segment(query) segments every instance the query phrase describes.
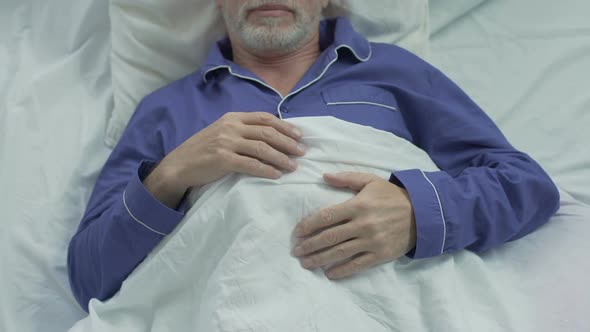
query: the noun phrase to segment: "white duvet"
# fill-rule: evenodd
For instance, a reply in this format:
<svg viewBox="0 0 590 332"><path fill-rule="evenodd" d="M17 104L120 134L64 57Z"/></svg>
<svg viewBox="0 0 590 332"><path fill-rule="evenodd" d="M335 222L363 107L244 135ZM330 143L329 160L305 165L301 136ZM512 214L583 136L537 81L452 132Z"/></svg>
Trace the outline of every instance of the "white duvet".
<svg viewBox="0 0 590 332"><path fill-rule="evenodd" d="M189 201L194 204L181 224L132 274L115 297L104 303L94 300L90 303L90 316L72 328L71 332L86 331L323 331L522 331L587 330L585 307L590 309L590 292L585 286L586 277L590 272L590 261L584 258L590 250L587 240L590 236L589 209L565 196L560 213L545 226L530 236L483 255L468 252L415 261L405 258L393 263L383 265L344 281L330 281L319 271L306 271L291 254L291 232L301 218L319 209L351 198L354 193L328 187L321 181L324 172L354 171L370 172L388 179L390 171L411 168L436 171L435 165L424 152L406 141L389 133L327 117L288 120L304 130L308 154L299 160L299 170L276 181L236 175L229 176L192 194ZM575 273L568 272L575 263Z"/></svg>

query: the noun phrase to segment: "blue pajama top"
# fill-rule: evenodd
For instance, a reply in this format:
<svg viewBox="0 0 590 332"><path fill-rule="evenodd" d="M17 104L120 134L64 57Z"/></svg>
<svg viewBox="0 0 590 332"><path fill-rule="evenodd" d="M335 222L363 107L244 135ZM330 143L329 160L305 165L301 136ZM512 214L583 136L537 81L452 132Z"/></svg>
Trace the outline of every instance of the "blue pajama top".
<svg viewBox="0 0 590 332"><path fill-rule="evenodd" d="M415 259L432 257L465 249L479 252L527 235L549 220L559 207L559 194L553 182L541 167L526 154L514 149L493 122L465 93L438 70L409 52L393 45L372 43L354 31L348 19L338 18L320 22L321 54L290 94L284 97L251 72L233 63L230 43L226 38L213 47L201 69L149 95L142 100L122 137L103 168L77 232L70 242L68 254L68 271L72 290L78 302L87 311L90 298L108 299L118 291L122 283L160 241L175 228L183 217L185 211L170 209L154 198L143 186L142 181L159 161L183 142L228 112L264 111L284 118L329 116L390 132L425 150L442 171L433 172L411 169L393 173L389 181L406 189L413 205L417 227L417 245L408 255Z"/></svg>

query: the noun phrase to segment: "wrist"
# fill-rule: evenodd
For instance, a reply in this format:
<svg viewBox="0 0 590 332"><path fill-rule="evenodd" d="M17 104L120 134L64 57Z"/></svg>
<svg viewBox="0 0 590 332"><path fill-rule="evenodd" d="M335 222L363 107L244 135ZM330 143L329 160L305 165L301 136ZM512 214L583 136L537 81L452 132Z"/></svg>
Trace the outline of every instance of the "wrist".
<svg viewBox="0 0 590 332"><path fill-rule="evenodd" d="M414 249L415 249L417 241L417 228L415 215L414 210L410 196L408 192L405 188L398 187L401 194L402 199L403 203L402 204L403 210L407 211L407 221L409 222L409 226L407 242L406 254Z"/></svg>
<svg viewBox="0 0 590 332"><path fill-rule="evenodd" d="M158 166L154 171L158 171L158 176L161 177L163 183L162 184L163 188L169 191L173 191L186 192L189 187L186 182L186 178L183 174L183 168L180 164L169 161L165 158Z"/></svg>
<svg viewBox="0 0 590 332"><path fill-rule="evenodd" d="M181 180L180 168L174 166L163 160L160 164L156 166L148 176L144 179L143 183L146 189L157 199L164 204L173 209L177 207L188 188Z"/></svg>

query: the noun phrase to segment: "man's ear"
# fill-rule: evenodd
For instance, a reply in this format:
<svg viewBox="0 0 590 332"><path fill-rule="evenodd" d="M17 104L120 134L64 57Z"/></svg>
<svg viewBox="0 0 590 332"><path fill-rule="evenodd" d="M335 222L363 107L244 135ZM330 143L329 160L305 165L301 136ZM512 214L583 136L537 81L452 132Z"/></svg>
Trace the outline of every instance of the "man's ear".
<svg viewBox="0 0 590 332"><path fill-rule="evenodd" d="M321 0L322 9L327 9L325 8L329 5L330 1L331 0Z"/></svg>

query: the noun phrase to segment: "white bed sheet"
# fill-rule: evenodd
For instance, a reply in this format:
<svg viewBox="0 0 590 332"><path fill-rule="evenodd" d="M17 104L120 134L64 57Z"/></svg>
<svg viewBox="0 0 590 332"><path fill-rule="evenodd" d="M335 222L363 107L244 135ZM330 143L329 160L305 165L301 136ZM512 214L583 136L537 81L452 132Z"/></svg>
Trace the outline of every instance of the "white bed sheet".
<svg viewBox="0 0 590 332"><path fill-rule="evenodd" d="M471 95L496 122L511 142L518 148L528 153L542 165L559 185L577 199L590 204L590 105L590 18L590 2L586 0L553 1L549 0L490 0L433 36L431 62L447 74Z"/></svg>
<svg viewBox="0 0 590 332"><path fill-rule="evenodd" d="M3 0L0 4L0 227L0 331L65 331L85 315L78 307L70 293L66 273L66 245L77 226L96 177L109 152L102 142L108 114L112 106L112 92L110 87L108 2L92 0L57 0L46 2L27 0ZM577 198L590 202L587 148L590 106L585 73L589 72L589 23L584 14L590 10L590 4L583 0L568 0L567 4L545 0L491 0L467 17L448 26L435 36L432 61L446 72L473 96L499 124L512 142L540 161L558 183ZM540 306L553 313L551 299L560 295L559 280L540 299ZM585 288L574 294L568 287L572 303L584 304ZM554 321L563 320L564 326L574 326L566 318L555 317Z"/></svg>
<svg viewBox="0 0 590 332"><path fill-rule="evenodd" d="M188 205L192 207L176 230L161 243L124 283L119 293L104 303L94 300L89 304L90 316L76 325L70 332L266 331L297 332L409 331L414 332L439 331L460 332L483 331L543 331L590 331L587 315L590 307L590 290L586 288L590 265L586 252L590 251L589 207L585 207L563 193L560 212L535 233L497 249L479 255L467 251L425 260L412 260L404 257L392 264L384 264L352 278L336 282L329 281L319 269L312 272L301 268L300 262L291 255L292 229L300 219L317 209L343 202L353 197L353 192L326 187L321 178L321 173L347 171L368 172L387 179L391 170L417 168L432 172L437 169L426 153L403 139L390 134L329 117L289 119L307 134L303 141L308 148L306 156L299 159L299 170L275 181L237 175L224 178L189 195Z"/></svg>
<svg viewBox="0 0 590 332"><path fill-rule="evenodd" d="M0 332L65 331L85 315L74 300L68 284L66 270L66 249L68 240L76 229L96 176L109 153L102 143L108 112L112 102L110 87L108 2L89 0L62 0L43 2L28 0L2 0L0 6L0 227Z"/></svg>

